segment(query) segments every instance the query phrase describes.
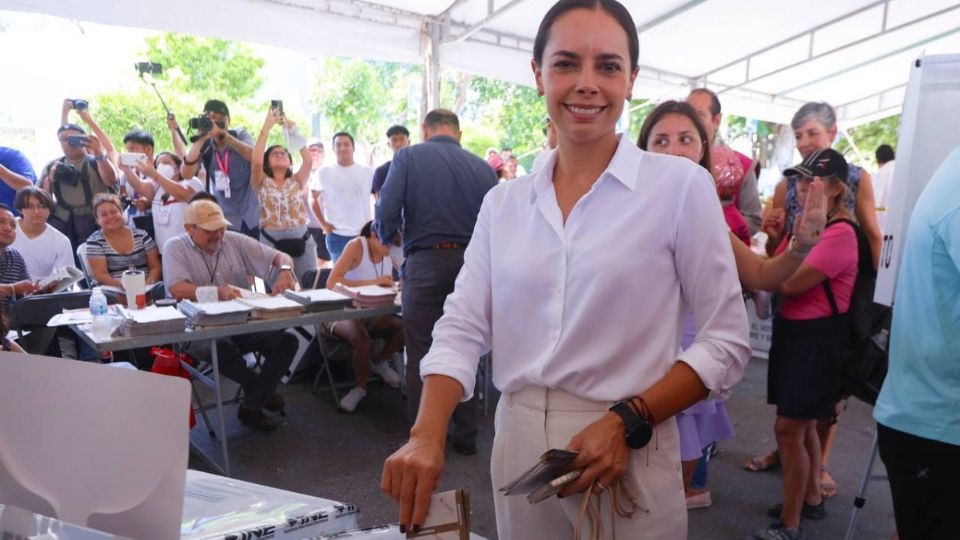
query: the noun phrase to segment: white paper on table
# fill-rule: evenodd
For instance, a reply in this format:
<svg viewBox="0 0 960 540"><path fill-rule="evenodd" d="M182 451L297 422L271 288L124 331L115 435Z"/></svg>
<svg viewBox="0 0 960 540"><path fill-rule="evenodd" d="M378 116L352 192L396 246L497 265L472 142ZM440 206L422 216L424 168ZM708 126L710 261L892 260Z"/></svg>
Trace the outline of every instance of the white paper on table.
<svg viewBox="0 0 960 540"><path fill-rule="evenodd" d="M243 312L249 312L251 308L234 300L228 301L201 303L184 300L181 305L185 304L193 307L196 312L206 315L218 315Z"/></svg>
<svg viewBox="0 0 960 540"><path fill-rule="evenodd" d="M0 357L0 410L13 411L17 414L0 414L0 492L8 504L82 526L142 540L178 539L188 452L190 385L185 379L43 356L1 352Z"/></svg>
<svg viewBox="0 0 960 540"><path fill-rule="evenodd" d="M289 299L282 296L276 296L274 297L252 298L247 298L236 300L240 303L254 309L268 311L298 309L302 309L303 305L298 302Z"/></svg>
<svg viewBox="0 0 960 540"><path fill-rule="evenodd" d="M285 292L286 295L299 297L312 303L315 302L333 302L342 303L350 300L350 297L329 289L314 289L310 290L304 290L293 292L289 291Z"/></svg>
<svg viewBox="0 0 960 540"><path fill-rule="evenodd" d="M136 310L126 309L121 306L117 308L123 318L128 319L138 324L175 320L186 320L185 316L173 306L166 306L160 307L152 306L142 309Z"/></svg>

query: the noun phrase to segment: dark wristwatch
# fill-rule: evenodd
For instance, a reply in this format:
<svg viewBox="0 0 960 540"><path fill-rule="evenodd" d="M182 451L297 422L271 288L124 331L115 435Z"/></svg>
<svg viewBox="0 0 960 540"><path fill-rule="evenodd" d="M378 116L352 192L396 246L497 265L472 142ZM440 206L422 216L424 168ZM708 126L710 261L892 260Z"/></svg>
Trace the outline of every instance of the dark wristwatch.
<svg viewBox="0 0 960 540"><path fill-rule="evenodd" d="M652 428L649 422L632 408L628 401L620 401L608 409L620 416L625 425L625 436L628 447L635 449L639 449L645 447L649 442L652 436Z"/></svg>

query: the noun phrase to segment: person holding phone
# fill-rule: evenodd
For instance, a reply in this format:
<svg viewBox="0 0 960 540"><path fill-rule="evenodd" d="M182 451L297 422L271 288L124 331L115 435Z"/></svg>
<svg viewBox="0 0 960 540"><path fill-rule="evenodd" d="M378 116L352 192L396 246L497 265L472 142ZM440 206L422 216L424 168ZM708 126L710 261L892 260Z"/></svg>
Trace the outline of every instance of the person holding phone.
<svg viewBox="0 0 960 540"><path fill-rule="evenodd" d="M298 280L308 271L317 269L315 238L306 230L309 220L306 207L301 197L302 190L306 187L311 170L312 156L302 136L293 121L283 116L281 102L275 100L267 115L253 151L251 183L260 202L260 241L291 256L294 261L294 273ZM294 173L291 153L281 145L266 146L270 131L274 125L282 125L286 131L291 146L301 154L302 162Z"/></svg>
<svg viewBox="0 0 960 540"><path fill-rule="evenodd" d="M54 197L55 205L51 212L49 223L70 239L73 251L97 229L92 206L94 197L98 194L112 192L117 182L117 175L112 163L116 158L116 152L106 135L91 116L87 107L76 109L79 116L93 131L94 135L88 135L83 128L76 124L68 123L70 111L74 109L75 100L69 99L64 101L62 117L63 125L56 132L65 156L49 163L41 173L41 188Z"/></svg>
<svg viewBox="0 0 960 540"><path fill-rule="evenodd" d="M177 155L169 152L160 152L152 164L148 161L139 161L134 164L134 168L140 175L149 180L154 187L151 191L152 202L151 209L155 240L162 255L165 242L183 231L184 213L187 205L195 194L203 191L203 185L197 177L185 179L180 176L182 161Z"/></svg>
<svg viewBox="0 0 960 540"><path fill-rule="evenodd" d="M644 152L614 131L638 74L639 43L635 23L625 7L614 0L560 0L548 10L537 31L531 65L537 88L556 127L560 145L537 173L495 186L485 197L456 284L433 331L433 345L419 367L424 380L423 399L408 442L385 461L380 487L399 502L400 528L420 530L443 467L446 427L457 403L473 396L479 357L492 349L494 383L501 392L490 469L494 488L502 486L535 463L551 447L579 452L570 467L583 473L554 497L532 506L522 497L494 496L498 535L507 538L572 538L580 525L577 517L583 505L592 505L620 538L686 539L687 531L677 426L674 415L714 392L723 396L741 379L750 354L747 318L734 260L714 182L708 172L689 160ZM692 309L698 330L692 346L678 354L683 312Z"/></svg>

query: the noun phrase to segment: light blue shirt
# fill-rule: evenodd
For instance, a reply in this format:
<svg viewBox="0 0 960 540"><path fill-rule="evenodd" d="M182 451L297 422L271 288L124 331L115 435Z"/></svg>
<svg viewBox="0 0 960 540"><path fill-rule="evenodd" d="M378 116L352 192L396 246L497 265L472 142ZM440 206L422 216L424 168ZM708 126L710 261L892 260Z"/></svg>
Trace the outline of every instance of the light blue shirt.
<svg viewBox="0 0 960 540"><path fill-rule="evenodd" d="M875 419L887 427L923 438L960 446L960 147L943 162L918 199L909 223L895 298L891 334L889 370L874 411Z"/></svg>

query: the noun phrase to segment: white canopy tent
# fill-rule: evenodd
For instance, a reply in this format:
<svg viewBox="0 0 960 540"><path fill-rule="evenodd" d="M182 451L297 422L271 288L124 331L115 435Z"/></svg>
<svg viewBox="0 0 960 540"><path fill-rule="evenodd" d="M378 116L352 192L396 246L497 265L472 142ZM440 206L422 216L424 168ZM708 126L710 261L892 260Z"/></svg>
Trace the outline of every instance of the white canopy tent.
<svg viewBox="0 0 960 540"><path fill-rule="evenodd" d="M808 0L804 2L753 0L623 0L638 25L641 70L633 96L657 100L684 96L691 87L705 85L720 93L725 112L786 124L798 106L807 101L827 101L836 106L844 128L900 112L911 61L922 53L935 54L960 51L960 2L945 0ZM532 84L529 62L538 24L552 0L168 0L157 6L101 0L0 0L0 9L43 13L105 24L189 33L281 46L313 54L332 54L425 65L427 96L431 105L438 102L440 66L528 85Z"/></svg>

